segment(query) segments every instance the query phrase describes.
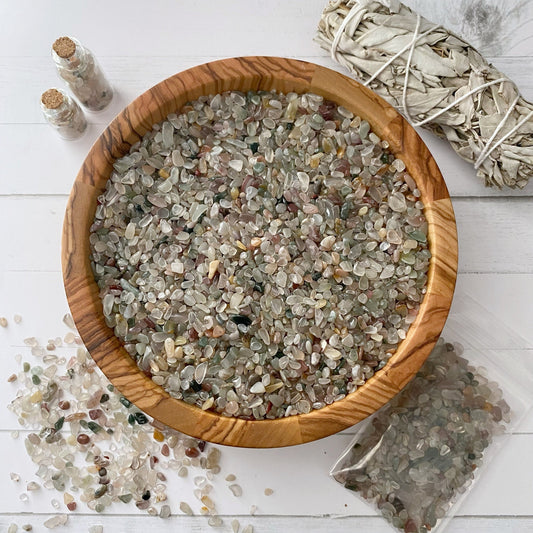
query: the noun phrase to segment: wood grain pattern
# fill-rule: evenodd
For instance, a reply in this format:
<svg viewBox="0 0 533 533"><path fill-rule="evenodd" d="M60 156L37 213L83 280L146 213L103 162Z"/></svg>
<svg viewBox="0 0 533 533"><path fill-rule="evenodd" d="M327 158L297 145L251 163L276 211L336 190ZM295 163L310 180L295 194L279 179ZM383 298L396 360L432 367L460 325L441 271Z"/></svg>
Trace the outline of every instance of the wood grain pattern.
<svg viewBox="0 0 533 533"><path fill-rule="evenodd" d="M120 391L140 408L162 422L192 436L227 445L251 447L270 447L294 445L325 437L352 425L372 413L398 392L421 366L440 334L451 304L457 271L457 239L453 210L445 184L434 160L419 136L396 111L368 89L341 74L307 62L271 57L246 57L217 61L192 68L165 80L139 97L118 116L98 139L88 155L78 175L67 206L63 231L62 256L64 283L71 311L83 341L100 368ZM89 264L89 227L94 217L97 196L103 191L115 159L125 154L131 145L171 112L178 111L188 100L231 89L245 91L259 89L318 93L343 105L367 120L378 135L388 140L394 153L403 159L421 191L429 224L429 243L432 254L427 292L415 322L387 366L346 399L311 413L278 420L250 421L223 417L174 399L141 372L105 323L97 287Z"/></svg>

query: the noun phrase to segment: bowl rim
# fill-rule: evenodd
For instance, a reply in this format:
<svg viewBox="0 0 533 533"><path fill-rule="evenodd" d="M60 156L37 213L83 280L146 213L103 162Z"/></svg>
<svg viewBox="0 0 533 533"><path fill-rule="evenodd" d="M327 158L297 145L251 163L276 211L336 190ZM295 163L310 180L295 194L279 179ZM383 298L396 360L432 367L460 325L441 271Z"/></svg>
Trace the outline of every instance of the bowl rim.
<svg viewBox="0 0 533 533"><path fill-rule="evenodd" d="M68 200L62 233L62 268L66 294L73 318L83 342L96 363L115 387L139 408L166 425L194 437L225 445L248 447L276 447L300 444L331 435L352 425L372 414L402 389L420 368L439 337L451 306L457 273L458 250L454 212L446 185L438 167L427 147L411 125L390 105L369 89L339 72L302 60L265 56L248 56L220 60L193 67L164 80L142 94L119 113L92 146L77 176ZM432 254L426 291L417 316L406 336L386 365L363 385L343 399L321 409L280 419L252 420L225 417L173 398L139 369L103 318L102 305L89 260L89 230L100 194L110 174L113 161L127 153L131 145L170 113L179 111L184 104L203 95L233 90L255 89L286 91L314 92L350 109L370 123L372 131L389 142L391 151L403 160L421 192L428 224L428 242Z"/></svg>

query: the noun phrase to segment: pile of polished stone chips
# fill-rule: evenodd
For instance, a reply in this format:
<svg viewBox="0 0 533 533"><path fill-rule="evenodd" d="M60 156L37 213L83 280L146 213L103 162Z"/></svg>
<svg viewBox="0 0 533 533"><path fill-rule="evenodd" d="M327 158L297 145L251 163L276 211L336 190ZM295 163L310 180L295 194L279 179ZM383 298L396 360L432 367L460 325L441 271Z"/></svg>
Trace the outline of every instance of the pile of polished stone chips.
<svg viewBox="0 0 533 533"><path fill-rule="evenodd" d="M44 521L45 528L56 528L67 523L70 512L76 511L82 503L98 513L104 512L113 503L131 504L151 515L167 519L171 514L171 502L167 502L167 476L173 474L182 478L195 473L193 495L199 505L199 514L206 515L209 525L217 527L223 524L211 496L212 482L220 471L220 449L167 428L148 417L114 388L96 366L76 332L71 315L65 315L64 322L73 330L64 336L51 339L43 345L34 337L24 339L33 362L23 361L21 355L16 356L22 371L9 377L8 381L19 388L10 406L22 427L34 430L27 434L24 443L27 453L38 468L36 472L37 480L22 486L20 475L12 471L11 479L21 491L20 500L29 502L32 493L42 487L56 491L63 501L53 498L51 504L57 514ZM180 501L179 507L181 514L194 515L193 508L186 501ZM235 482L235 476L230 474L226 479L232 492L243 490ZM94 526L94 533L101 531L101 526ZM12 435L17 439L20 434L16 430ZM235 519L231 527L240 526ZM253 529L250 524L246 532L251 533Z"/></svg>

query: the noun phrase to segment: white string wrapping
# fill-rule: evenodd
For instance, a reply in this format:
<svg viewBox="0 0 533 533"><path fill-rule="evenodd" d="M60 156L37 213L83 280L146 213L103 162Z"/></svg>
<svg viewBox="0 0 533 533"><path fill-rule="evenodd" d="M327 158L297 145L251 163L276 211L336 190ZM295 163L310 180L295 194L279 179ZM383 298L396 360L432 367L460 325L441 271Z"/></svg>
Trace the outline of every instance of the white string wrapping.
<svg viewBox="0 0 533 533"><path fill-rule="evenodd" d="M417 13L417 20L415 29L411 42L392 57L367 80L362 84L367 86L375 79L390 65L399 57L408 50L409 50L402 94L402 105L404 113L414 127L418 127L428 123L454 107L460 102L484 89L496 84L505 82L510 83L518 90L514 82L506 78L500 78L481 85L471 90L454 101L444 108L433 114L421 121L415 121L410 114L406 99L409 75L413 52L418 41L439 27L439 25L435 25L420 35L419 32L421 17ZM519 98L518 96L510 106L505 115L475 162L474 167L477 170L493 150L518 130L522 123L526 121L533 115L533 111L500 139L497 144L491 145L498 133L504 125L518 102ZM333 59L337 59L337 50L340 39L348 23L357 15L360 15L364 11L360 5L355 3L339 28L334 39L331 52Z"/></svg>
<svg viewBox="0 0 533 533"><path fill-rule="evenodd" d="M400 106L407 119L416 127L428 125L432 125L436 119L447 113L465 100L493 86L504 84L509 84L514 90L517 96L510 103L502 118L496 126L490 137L485 143L476 142L480 149L473 161L475 169L485 172L484 164L497 148L520 131L523 125L527 123L533 116L533 108L518 120L516 124L497 139L498 136L511 116L522 113L517 111L517 106L524 103L517 86L512 80L500 74L497 78L478 85L452 100L449 104L418 120L413 118L408 101L408 91L413 55L419 42L439 28L446 35L453 35L436 23L420 34L421 23L427 21L404 6L398 3L401 7L393 13L401 12L402 16L407 13L416 18L414 30L410 41L384 62L372 74L366 70L352 68L358 73L371 74L367 79L362 81L365 86L369 86L373 82L399 58L408 52L405 64L405 72L400 95L394 103ZM330 49L330 54L333 59L350 67L351 62L357 63L356 54L339 54L339 46L349 24L353 22L350 33L347 37L357 41L355 35L376 3L371 0L354 0L352 5L332 35ZM349 1L344 6L341 0L331 1L324 13L317 39L322 46L327 42L322 25L329 8L332 13L338 6L345 8ZM489 180L485 175L487 185L504 185L522 187L527 183L527 179L516 180L502 179ZM345 39L343 43L343 47L349 46L349 42ZM533 146L531 152L532 159L529 166L533 166ZM384 13L388 8L382 5ZM339 11L334 11L338 19ZM470 46L465 42L465 48ZM461 152L462 157L466 158Z"/></svg>

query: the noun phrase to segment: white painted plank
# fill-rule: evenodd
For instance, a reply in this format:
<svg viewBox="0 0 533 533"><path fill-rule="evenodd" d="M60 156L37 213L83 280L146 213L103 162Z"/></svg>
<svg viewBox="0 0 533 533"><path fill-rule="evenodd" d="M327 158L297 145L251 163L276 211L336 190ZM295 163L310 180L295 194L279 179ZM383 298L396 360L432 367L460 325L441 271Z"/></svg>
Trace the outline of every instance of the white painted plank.
<svg viewBox="0 0 533 533"><path fill-rule="evenodd" d="M501 318L504 323L527 341L531 348L533 345L533 309L532 305L533 299L533 274L509 274L505 275L483 274L465 274L458 275L455 295L467 294L494 315Z"/></svg>
<svg viewBox="0 0 533 533"><path fill-rule="evenodd" d="M459 245L459 268L461 272L485 272L489 271L508 272L532 272L533 258L533 248L530 244L533 234L531 225L532 217L532 203L530 199L524 198L502 199L490 199L454 198L453 205L456 216Z"/></svg>
<svg viewBox="0 0 533 533"><path fill-rule="evenodd" d="M4 162L4 171L0 176L0 195L12 195L29 194L33 195L68 194L85 157L89 149L103 130L103 126L89 124L87 130L80 139L73 141L66 141L62 139L46 124L1 124L0 129L0 138L4 144L6 158ZM33 163L28 165L29 157Z"/></svg>
<svg viewBox="0 0 533 533"><path fill-rule="evenodd" d="M148 531L156 531L162 533L175 533L176 531L190 533L201 533L217 531L225 533L231 531L230 524L234 516L224 517L224 527L215 530L206 524L206 518L177 516L166 520L145 516L129 516L83 515L79 513L71 513L67 526L57 530L79 533L87 531L90 526L104 525L104 532L123 533L144 533ZM330 533L352 533L357 530L366 533L393 533L395 530L379 517L357 516L324 517L306 516L264 516L258 517L238 516L241 527L252 523L255 533L315 533L319 532ZM533 519L526 517L457 517L452 520L445 532L450 533L463 533L467 531L471 533L530 533L533 529ZM4 532L12 522L21 526L28 523L33 524L35 533L48 531L40 525L50 516L41 514L29 514L23 516L12 514L0 515L0 527Z"/></svg>
<svg viewBox="0 0 533 533"><path fill-rule="evenodd" d="M272 514L347 514L366 515L371 514L370 508L329 480L325 474L352 437L347 432L308 445L280 450L247 450L223 449L223 471L236 473L245 491L243 499L233 500L223 483L216 493L221 513L245 514L251 504L257 504L261 513ZM2 313L10 318L16 310L24 315L21 325L10 324L9 328L0 330L3 358L2 380L16 369L12 353L26 353L20 347L20 338L35 334L43 340L66 332L59 320L64 308L64 299L59 297L61 280L58 273L28 273L5 272L0 280L0 294L5 295L7 302L19 301L17 308L7 309L2 305ZM461 512L467 514L531 515L530 499L533 458L529 452L533 442L533 435L513 435L502 453L501 466L497 461L479 487L480 495L471 497ZM35 468L24 455L23 447L15 444L6 431L0 431L0 454L9 454L11 460L0 465L0 486L6 494L0 505L0 513L17 511L52 512L49 502L54 495L42 490L30 504L25 504L18 499L20 490L14 490L8 477L9 471L15 470L23 475L25 481L31 480ZM485 302L481 297L493 286L502 286L503 306L507 316L517 315L529 305L528 290L533 291L533 276L521 275L490 275L478 276L466 275L458 288L465 287L474 298L486 305L491 305L491 300ZM168 491L178 499L172 501L173 505L190 493L189 485L175 485ZM6 385L0 388L0 403L5 405L16 389L16 384ZM15 420L4 410L0 415L0 428L16 428ZM270 498L263 498L262 491L267 485L277 492ZM478 284L477 292L470 286L469 278L485 280L483 285ZM518 287L524 287L524 301L514 297ZM269 517L257 524L263 529L263 524L271 524L273 520ZM533 431L533 422L530 418L524 431ZM500 486L510 487L502 500ZM272 469L272 464L282 464L282 469ZM204 527L205 523L200 521L196 527ZM23 360L30 360L31 356L25 355ZM115 512L123 512L119 506Z"/></svg>
<svg viewBox="0 0 533 533"><path fill-rule="evenodd" d="M361 515L370 512L355 499L346 498L345 492L335 485L330 485L325 473L333 460L340 452L350 439L350 435L339 435L313 444L291 449L263 451L224 449L224 467L226 472L236 472L249 497L237 502L231 499L227 507L223 489L220 509L225 513L242 513L247 511L249 505L259 503L261 512L283 514L290 512L305 514L342 514L346 512ZM498 468L495 479L487 478L482 482L483 492L462 510L467 514L515 514L530 513L529 498L525 502L519 498L530 493L530 475L526 473L533 471L533 462L530 469L528 461L531 456L528 451L533 441L524 443L521 435L514 435L504 452L511 459L506 459L503 466ZM20 344L20 337L36 333L31 323L36 314L38 322L51 323L51 327L42 334L42 340L65 331L56 316L54 325L50 317L57 305L60 279L57 273L46 273L32 274L30 280L24 273L6 273L3 278L0 293L8 297L6 301L14 302L19 287L24 287L20 296L20 304L17 310L23 312L23 322L18 327L13 324L6 330L1 330L2 335L10 333L9 344ZM4 468L13 469L12 465L30 481L34 468L24 456L20 446L14 446L6 432L0 432L0 453L10 453L11 462L5 464ZM8 508L4 510L0 505L0 512L19 510L51 511L49 501L52 495L43 491L35 505L26 505L17 500L19 492L15 491L7 499ZM515 501L514 487L503 501L499 489L502 485L516 487L520 507L510 509L502 502ZM499 279L509 280L510 276L494 276L487 275L476 277L486 280L485 285L479 294L475 294L476 299L492 285L501 286ZM290 499L291 495L302 489L304 498L311 498L312 507L300 510L299 504ZM301 487L320 487L320 494L327 494L326 500L314 501ZM262 500L261 490L269 485L282 497L280 502L275 499ZM2 374L6 377L11 372L13 359L7 355L5 346L1 351L5 354ZM505 293L507 300L506 310L513 301L511 294L516 287L508 284ZM285 474L280 476L271 468L271 464L284 464ZM45 289L31 307L36 286ZM8 471L4 472L0 469L0 480L7 480ZM270 517L257 524L263 529L263 524L272 524ZM517 281L522 287L524 275L516 275ZM16 427L7 421L0 423L1 427ZM175 489L171 494L181 494L183 489ZM285 502L291 502L287 512L283 506ZM335 507L328 499L331 494L334 498ZM305 467L307 463L312 465L307 473ZM232 504L245 505L236 509ZM0 403L7 403L2 395ZM301 480L294 486L294 479ZM11 485L0 483L6 488ZM269 506L270 502L274 505L273 510ZM11 292L4 292L10 286ZM203 527L204 523L200 522L198 527ZM528 285L533 290L533 282ZM523 472L525 479L520 480ZM40 316L35 310L40 309ZM11 391L16 387L11 385Z"/></svg>
<svg viewBox="0 0 533 533"><path fill-rule="evenodd" d="M257 505L259 514L315 515L326 514L374 514L373 510L359 500L328 476L329 469L350 441L351 435L340 435L317 442L295 447L271 450L258 450L221 447L222 457L221 461L222 473L213 480L214 489L211 496L219 512L225 514L248 514L252 505ZM0 503L0 513L29 511L40 512L55 512L49 501L53 498L59 498L63 507L62 496L55 491L41 490L30 494L30 502L22 502L19 497L30 480L40 481L33 475L38 468L27 457L22 444L23 434L15 442L7 432L0 432L0 451L10 454L11 460L0 465L0 486L4 487L5 496ZM188 478L179 478L175 472L164 468L164 457L160 457L162 467L168 479L167 486L168 503L176 514L181 514L177 509L180 501L186 501L198 514L202 505L193 495L193 477L206 474L200 469L190 468ZM235 498L227 487L228 483L224 479L229 472L237 476L237 482L243 487L243 497ZM146 514L133 506L117 504L110 508L110 513L129 513L139 515ZM9 474L12 470L21 475L22 480L18 483L11 482ZM272 496L266 497L263 492L267 486L275 491ZM306 491L305 497L292 494L296 489ZM88 511L85 505L78 500L80 511ZM303 487L316 487L321 489L307 492ZM279 464L282 469L273 469L272 464Z"/></svg>
<svg viewBox="0 0 533 533"><path fill-rule="evenodd" d="M533 198L511 198L486 199L456 198L453 203L457 221L460 248L459 267L461 272L498 272L531 273L533 262L533 232L531 228L531 215L533 208ZM43 197L35 196L11 197L0 197L0 227L14 229L0 236L4 251L1 269L6 270L52 271L60 269L60 241L64 210L67 200L66 196L55 196Z"/></svg>
<svg viewBox="0 0 533 533"><path fill-rule="evenodd" d="M4 348L11 347L20 353L20 348L24 347L23 338L36 336L42 343L52 337L63 336L70 331L62 321L62 317L68 310L68 305L64 291L61 272L57 270L52 272L0 272L0 293L1 297L0 310L0 316L6 317L9 323L7 328L0 328L0 342ZM13 316L17 313L22 316L22 321L19 325L14 322ZM2 375L8 373L2 370ZM533 288L533 276L531 282Z"/></svg>
<svg viewBox="0 0 533 533"><path fill-rule="evenodd" d="M102 57L101 63L116 92L115 96L110 107L103 112L95 113L87 112L90 122L100 125L106 125L114 115L135 98L154 85L170 76L197 65L226 57L222 55L200 56L183 56L174 54L167 56L141 57L116 56ZM58 77L49 57L40 56L20 57L0 57L0 70L2 78L10 83L0 84L0 100L10 104L0 107L0 124L45 123L40 107L39 100L41 93L49 87L66 87L63 81ZM511 58L494 58L494 63L516 82L525 97L533 100L533 77L529 69L525 68L530 62L530 57L524 56ZM308 54L299 54L287 53L283 55L320 64L346 74L350 75L345 69L333 61L326 52L310 43ZM270 50L266 49L264 55L275 55Z"/></svg>
<svg viewBox="0 0 533 533"><path fill-rule="evenodd" d="M3 22L3 30L0 36L0 54L4 56L47 56L54 39L65 34L75 36L101 57L108 55L126 56L201 55L233 56L238 55L260 55L266 52L271 55L304 54L313 46L311 42L321 12L325 4L324 0L287 1L281 0L234 0L230 2L183 0L161 0L147 4L140 0L129 1L127 9L120 3L95 0L90 3L77 3L75 8L66 0L56 1L46 9L36 10L33 0L1 2L0 18Z"/></svg>
<svg viewBox="0 0 533 533"><path fill-rule="evenodd" d="M83 138L75 142L64 141L45 124L39 106L39 94L47 87L61 85L54 71L43 57L0 58L0 72L12 83L0 84L0 100L11 103L0 108L0 138L5 139L5 149L9 156L5 162L5 171L1 177L3 194L51 194L67 193L71 182L74 178L87 152L98 135L115 115L136 97L153 85L172 74L198 64L214 59L210 57L188 57L172 56L148 58L114 57L104 58L106 68L117 93L110 107L101 113L87 113L90 124L89 130ZM499 196L503 194L520 196L533 194L533 182L523 191L488 189L476 175L472 165L460 159L446 142L420 128L419 132L432 151L447 182L451 194L455 196ZM519 85L526 95L533 99L533 77L530 70L523 67L530 61L525 57L499 60L503 68ZM32 151L32 159L41 163L41 171L28 173L19 161L27 159L29 146ZM316 57L301 57L343 72L331 59L325 55ZM46 163L53 160L55 164Z"/></svg>
<svg viewBox="0 0 533 533"><path fill-rule="evenodd" d="M375 515L374 509L328 476L328 471L351 440L351 435L337 435L312 443L286 448L260 450L237 448L222 448L221 473L213 482L212 498L219 513L227 515L236 514L248 514L251 506L256 504L258 514L314 516L326 515ZM469 498L459 507L462 515L495 515L532 516L531 495L533 488L533 457L530 451L533 444L533 435L512 435L505 441L505 445L483 471ZM56 491L44 489L30 493L30 502L21 502L20 495L30 480L40 481L34 474L37 468L26 455L22 442L23 434L16 441L6 432L0 432L0 449L4 457L9 456L10 460L0 462L0 484L3 495L0 505L0 513L32 511L42 513L55 512L50 502L52 498L63 499ZM180 501L187 501L197 514L201 506L192 494L193 484L192 477L203 473L191 468L188 479L179 478L175 472L166 470L168 503L176 513ZM228 483L224 479L228 473L233 473L243 489L243 497L235 498L227 487ZM109 513L145 514L133 507L117 504L110 508ZM12 482L9 474L14 471L22 477L19 483ZM266 487L274 489L274 494L268 497L263 494ZM80 512L87 511L85 505L79 501ZM505 487L505 498L502 498L501 487Z"/></svg>
<svg viewBox="0 0 533 533"><path fill-rule="evenodd" d="M17 382L6 383L8 377L12 374L18 374L21 370L21 364L16 362L14 355L21 354L23 362L29 362L32 366L43 363L30 355L30 350L25 347L9 347L5 346L2 351L4 352L2 371L0 378L1 385L0 390L0 405L8 406L16 397L19 386ZM529 350L515 351L511 352L499 349L485 352L488 357L493 357L498 365L506 365L511 368L521 377L521 372L528 372L528 376L532 376L533 360L533 352ZM525 382L526 386L521 388L520 393L524 401L529 401L529 410L516 429L513 425L512 435L533 435L533 399L528 391L526 378ZM0 431L27 431L19 423L16 415L10 410L3 408L0 412ZM59 357L71 358L77 351L71 347L55 349L53 353ZM517 388L506 388L504 396L515 406ZM359 428L355 425L338 434L338 437L353 436ZM443 337L448 341L455 342L459 341L458 336L444 333ZM325 439L323 443L327 450L333 445L334 441L329 442ZM520 407L520 417L524 416L523 407ZM470 351L465 351L465 357L470 358ZM57 331L48 331L54 336ZM501 379L499 384L503 386ZM530 472L533 474L533 467ZM48 339L47 335L44 339Z"/></svg>
<svg viewBox="0 0 533 533"><path fill-rule="evenodd" d="M17 194L68 194L76 176L88 151L106 125L100 124L90 124L86 133L81 139L74 141L63 141L47 124L0 124L0 139L3 139L5 151L8 156L4 161L4 171L0 176L0 195ZM432 152L441 170L451 195L455 197L469 197L473 196L486 197L514 196L518 197L533 196L533 179L524 190L496 189L486 188L481 180L476 176L472 165L460 159L446 142L423 130L418 131ZM36 163L38 170L20 162L28 160L28 149L32 160Z"/></svg>
<svg viewBox="0 0 533 533"><path fill-rule="evenodd" d="M75 10L67 0L57 1L36 16L34 1L21 0L1 3L0 16L4 23L4 30L0 38L0 54L6 56L47 56L51 44L56 37L66 33L76 36L101 56L107 55L142 56L179 54L183 56L217 54L223 56L261 54L267 49L271 55L307 54L322 10L326 0L285 1L237 0L230 2L182 0L178 3L172 0L160 0L147 6L140 0L129 1L127 11L120 4L97 0L87 4L77 4ZM448 1L445 5L435 0L410 0L405 3L416 8L427 17L462 33L488 53L522 55L531 54L531 36L528 23L532 15L531 2L515 0L503 4L497 0L470 2L463 0ZM141 38L132 38L132 27L136 29ZM24 32L19 31L23 20ZM210 38L216 34L216 42ZM145 39L149 35L150 43Z"/></svg>
<svg viewBox="0 0 533 533"><path fill-rule="evenodd" d="M0 294L2 298L0 305L0 316L6 316L9 321L9 327L0 329L0 339L5 347L19 348L24 346L22 341L25 337L34 336L44 341L51 337L63 336L68 330L61 320L68 307L63 288L62 276L59 270L44 272L39 271L33 272L13 271L0 271ZM497 337L497 343L489 345L494 349L521 350L533 348L533 330L531 326L532 315L531 304L533 300L533 274L503 274L487 273L479 274L459 273L452 312L462 313L465 307L460 298L465 296L476 302L492 315L487 326L487 334L491 340ZM20 313L23 319L21 324L15 324L12 317L16 313ZM495 327L504 324L512 333L498 332ZM482 343L480 338L480 346L487 346Z"/></svg>
<svg viewBox="0 0 533 533"><path fill-rule="evenodd" d="M47 129L0 128L0 136L6 140L5 150L11 155L2 179L2 191L17 193L66 193L63 184L74 176L83 158L70 155L59 157L71 151L76 155L88 149L97 134L122 107L147 88L175 72L210 59L248 53L278 54L312 59L319 63L338 68L312 41L317 15L323 7L323 2L272 2L267 5L257 2L233 2L231 9L224 9L224 4L209 2L201 14L203 33L218 34L217 46L214 50L210 40L202 39L202 47L194 46L200 32L195 22L199 11L195 2L180 2L179 8L167 0L142 11L146 25L170 11L192 22L181 25L179 47L169 47L166 43L175 41L176 28L170 23L158 26L158 36L147 51L138 50L136 46L144 46L144 40L120 39L121 32L129 32L128 17L136 17L138 0L127 14L115 7L107 7L105 21L98 20L98 38L93 47L117 90L117 96L110 109L100 114L90 114L90 121L96 125L85 139L76 143L65 143L55 138L55 134ZM13 33L20 19L31 26L39 17L28 19L23 14L31 6L27 1L18 3L12 8L6 3L2 9L7 30L0 36L1 48L0 71L6 83L0 84L0 100L9 103L0 109L0 123L35 123L43 121L37 99L44 88L60 84L47 51L51 40L67 26L73 30L77 28L84 31L80 38L95 30L90 21L98 17L98 8L86 13L68 9L65 2L59 2L45 14L50 23L27 29L33 39L21 39L21 32ZM433 150L454 195L497 195L501 192L485 189L475 176L471 166L461 161L445 143L426 133L424 137ZM516 57L495 59L495 63L517 82L526 97L533 98L533 77L529 68L523 68L530 60L518 54L531 54L531 48L514 47L512 52ZM38 160L51 149L61 164L58 170L44 176L37 172L18 180L9 177L21 175L19 161L27 157L28 146L35 146ZM465 28L462 14L470 8L467 2L455 0L453 9L426 1L412 3L426 14L439 13L439 19ZM512 32L513 39L527 38L531 22L528 18L532 2L526 2L522 7L519 31ZM477 3L478 15L499 9L495 2ZM260 43L261 50L247 51L246 46ZM105 32L105 24L114 24L114 32ZM533 188L530 184L526 191L509 194L531 194ZM513 14L505 24L517 24ZM268 31L261 32L262 24L268 25ZM254 31L254 39L249 39L249 31ZM494 38L495 32L484 32ZM291 24L291 31L287 31L286 24ZM225 16L232 24L226 24Z"/></svg>
<svg viewBox="0 0 533 533"><path fill-rule="evenodd" d="M533 275L512 275L492 274L478 275L464 274L459 276L456 297L451 313L451 318L443 335L446 340L460 343L468 349L472 346L477 349L492 349L491 354L499 364L509 368L520 376L527 372L533 377L533 337L530 324L533 289ZM4 382L11 374L20 372L20 366L15 359L15 354L22 354L22 360L33 364L37 361L23 341L27 337L37 337L43 346L49 338L63 337L68 330L61 320L68 307L63 291L61 274L57 272L9 272L0 272L0 293L4 302L0 308L0 316L8 317L9 327L0 329L0 346L4 355L0 382ZM0 410L0 429L13 430L18 428L16 417L8 410ZM7 405L13 398L18 388L17 383L0 386L0 405ZM523 433L533 433L533 411L517 431ZM469 317L478 327L475 332L468 323L463 330L460 319L464 316ZM55 352L68 358L75 353L75 348L66 347ZM16 324L12 318L15 313L22 314L22 323ZM479 310L475 307L477 303L483 307ZM344 432L351 434L355 430L351 429ZM498 291L492 291L493 287L499 287Z"/></svg>
<svg viewBox="0 0 533 533"><path fill-rule="evenodd" d="M6 197L0 198L0 225L3 229L0 242L3 250L2 264L2 270L18 270L41 271L60 270L60 246L62 222L67 199L66 196L52 197Z"/></svg>
<svg viewBox="0 0 533 533"><path fill-rule="evenodd" d="M521 411L516 415L521 417L519 426L513 421L512 434L533 434L533 396L530 385L533 380L533 350L509 350L504 348L484 349L478 345L465 342L469 337L468 332L463 330L456 324L447 324L442 337L449 342L457 342L466 347L464 355L476 366L488 366L492 360L500 368L508 368L508 375L504 380L492 369L490 376L501 384L505 396L513 408L517 407ZM32 366L42 364L41 360L32 356L29 347L21 345L24 338L35 335L42 344L46 345L47 340L63 336L67 329L61 324L58 328L59 316L51 312L49 305L40 317L46 322L47 315L55 317L56 327L45 330L45 335L38 335L38 330L42 329L42 324L38 324L35 328L28 326L23 327L10 325L10 334L0 333L0 343L4 354L0 379L3 385L0 389L0 405L8 406L16 396L20 386L17 381L7 384L7 378L13 374L19 375L23 362L29 362ZM21 429L16 415L9 410L2 409L0 413L0 431L5 430L13 431ZM76 355L76 345L57 348L52 353L67 360ZM358 428L354 426L345 430L343 434L353 435ZM480 361L479 354L472 354L472 350L481 352L485 358ZM529 412L524 411L523 402L529 402ZM22 362L18 363L15 356L22 355ZM509 387L509 379L514 385ZM24 321L28 322L27 314Z"/></svg>
<svg viewBox="0 0 533 533"><path fill-rule="evenodd" d="M196 65L211 61L218 58L211 56L182 56L174 54L170 56L144 57L113 56L101 58L100 62L115 91L114 97L109 107L105 111L94 113L86 112L88 119L92 124L106 125L118 112L135 98L154 85L172 75ZM35 123L46 124L39 103L41 93L48 88L55 87L66 89L65 83L59 78L49 57L32 56L28 57L0 57L0 66L2 77L10 82L0 85L0 99L11 104L0 108L0 123L10 124Z"/></svg>

